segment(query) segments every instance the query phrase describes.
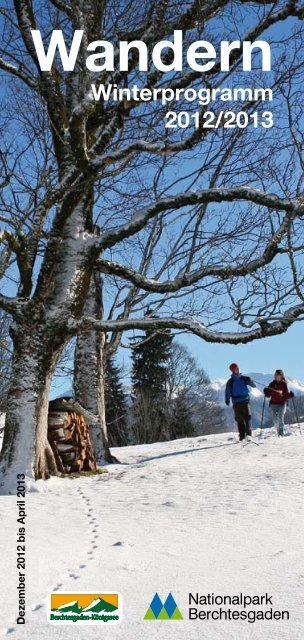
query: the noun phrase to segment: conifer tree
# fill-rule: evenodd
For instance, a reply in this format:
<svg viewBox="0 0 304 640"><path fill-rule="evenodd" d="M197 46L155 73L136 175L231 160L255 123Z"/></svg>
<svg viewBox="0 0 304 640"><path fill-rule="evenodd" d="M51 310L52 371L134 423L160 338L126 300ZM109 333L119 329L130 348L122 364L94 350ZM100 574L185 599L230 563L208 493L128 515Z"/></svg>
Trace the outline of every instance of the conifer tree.
<svg viewBox="0 0 304 640"><path fill-rule="evenodd" d="M189 400L187 396L181 393L171 402L170 433L170 438L175 439L187 437L192 437L196 435L194 422L191 414L191 410L189 406Z"/></svg>
<svg viewBox="0 0 304 640"><path fill-rule="evenodd" d="M127 404L126 397L120 377L121 373L121 369L116 365L113 358L108 358L105 367L105 410L109 444L110 447L122 446L126 446L129 442L127 424Z"/></svg>
<svg viewBox="0 0 304 640"><path fill-rule="evenodd" d="M166 401L167 397L167 386L168 364L173 336L169 330L158 332L146 331L140 344L132 349L132 373L131 377L133 388L133 433L134 441L138 443L151 442L169 439Z"/></svg>

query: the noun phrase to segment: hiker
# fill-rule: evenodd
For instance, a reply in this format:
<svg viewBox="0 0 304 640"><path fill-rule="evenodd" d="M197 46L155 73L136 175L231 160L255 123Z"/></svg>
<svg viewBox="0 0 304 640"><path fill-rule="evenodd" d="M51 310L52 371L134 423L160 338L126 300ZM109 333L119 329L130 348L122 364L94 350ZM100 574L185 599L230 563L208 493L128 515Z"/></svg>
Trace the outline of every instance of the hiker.
<svg viewBox="0 0 304 640"><path fill-rule="evenodd" d="M284 417L286 412L288 400L294 397L294 393L288 389L288 386L283 372L281 369L277 369L274 375L274 379L268 386L264 388L264 393L265 397L270 398L270 407L272 414L273 422L273 426L277 428L278 436L283 437L284 435Z"/></svg>
<svg viewBox="0 0 304 640"><path fill-rule="evenodd" d="M251 417L249 391L248 386L255 387L255 384L250 377L240 374L239 366L235 363L233 363L228 367L232 373L230 378L227 382L225 392L225 402L228 407L231 398L236 422L238 427L240 442L247 436L251 436L252 433L251 428Z"/></svg>

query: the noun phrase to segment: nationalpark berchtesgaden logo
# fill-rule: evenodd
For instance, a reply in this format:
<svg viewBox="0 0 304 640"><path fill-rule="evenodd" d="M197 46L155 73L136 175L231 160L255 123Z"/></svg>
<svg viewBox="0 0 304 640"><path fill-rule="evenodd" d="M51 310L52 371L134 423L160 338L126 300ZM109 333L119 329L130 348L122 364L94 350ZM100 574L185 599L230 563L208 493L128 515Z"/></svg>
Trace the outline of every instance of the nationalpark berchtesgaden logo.
<svg viewBox="0 0 304 640"><path fill-rule="evenodd" d="M157 592L156 592L146 613L144 617L145 620L182 620L183 617L179 609L171 592L169 594L166 599L164 603L162 601L160 597Z"/></svg>
<svg viewBox="0 0 304 640"><path fill-rule="evenodd" d="M77 593L63 592L59 593L58 592L49 594L47 615L48 621L52 624L96 624L118 624L122 618L122 600L121 595L117 592L107 592L95 593L87 592Z"/></svg>

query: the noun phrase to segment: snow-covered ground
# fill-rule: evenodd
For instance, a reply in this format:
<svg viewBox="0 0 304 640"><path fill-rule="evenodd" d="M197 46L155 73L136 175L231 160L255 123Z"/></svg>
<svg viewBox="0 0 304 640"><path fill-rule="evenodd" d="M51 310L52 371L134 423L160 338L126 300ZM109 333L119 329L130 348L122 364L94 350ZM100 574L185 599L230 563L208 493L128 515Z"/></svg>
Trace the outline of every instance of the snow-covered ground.
<svg viewBox="0 0 304 640"><path fill-rule="evenodd" d="M16 496L1 496L1 632L17 640L75 640L105 639L114 640L193 640L303 640L304 558L304 440L294 428L293 434L283 439L268 437L259 447L252 443L243 448L231 433L113 450L123 464L109 467L109 473L89 478L75 479L53 479L45 483L48 491L28 494L26 498L26 625L14 625L17 610L16 531ZM119 590L123 598L124 617L121 625L106 627L50 626L46 620L46 596L54 590L74 592L89 591L93 593ZM188 593L237 594L241 592L249 594L272 594L274 609L289 609L290 621L228 622L188 620ZM144 621L144 615L156 590L164 600L171 590L184 618L180 621Z"/></svg>

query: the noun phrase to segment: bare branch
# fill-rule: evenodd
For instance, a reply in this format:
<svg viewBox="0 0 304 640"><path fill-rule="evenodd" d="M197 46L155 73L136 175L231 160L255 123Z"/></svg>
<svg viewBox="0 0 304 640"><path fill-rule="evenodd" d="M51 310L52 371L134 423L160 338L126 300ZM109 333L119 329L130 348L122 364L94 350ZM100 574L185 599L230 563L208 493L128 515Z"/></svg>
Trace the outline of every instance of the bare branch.
<svg viewBox="0 0 304 640"><path fill-rule="evenodd" d="M304 215L304 204L302 199L294 200L287 198L282 198L275 194L265 193L258 189L254 189L248 186L242 186L229 189L219 188L213 188L200 191L180 193L174 196L162 199L142 210L135 212L130 221L119 227L106 233L100 240L96 240L92 242L101 249L108 248L120 240L129 237L144 228L148 221L161 212L168 210L173 210L192 205L204 203L213 203L230 202L240 200L249 201L256 204L280 211L286 211L294 214L300 216Z"/></svg>
<svg viewBox="0 0 304 640"><path fill-rule="evenodd" d="M129 318L124 320L102 321L97 321L93 318L88 318L78 321L69 321L68 326L68 330L73 336L79 331L97 331L101 332L124 331L135 329L158 330L168 328L187 331L196 335L207 342L215 343L236 344L245 344L251 341L284 333L296 320L304 320L300 317L304 314L304 303L291 308L280 317L271 322L263 320L256 319L256 323L261 327L244 332L224 332L212 331L204 324L191 318L177 318L173 317L163 318Z"/></svg>

